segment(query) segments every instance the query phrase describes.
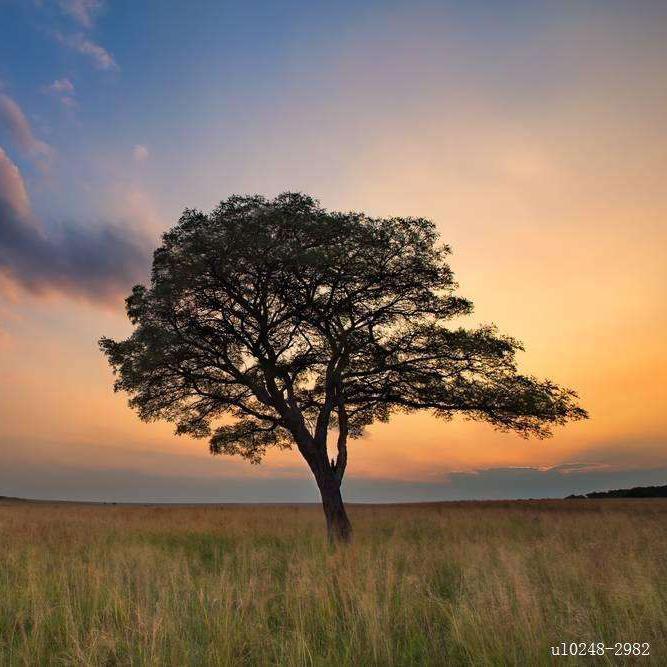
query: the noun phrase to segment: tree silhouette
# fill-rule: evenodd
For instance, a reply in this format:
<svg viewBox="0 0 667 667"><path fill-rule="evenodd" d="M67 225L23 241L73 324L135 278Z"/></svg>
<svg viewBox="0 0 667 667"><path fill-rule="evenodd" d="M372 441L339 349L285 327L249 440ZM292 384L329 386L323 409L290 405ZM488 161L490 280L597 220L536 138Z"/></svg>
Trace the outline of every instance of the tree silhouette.
<svg viewBox="0 0 667 667"><path fill-rule="evenodd" d="M352 532L340 491L348 460L347 438L359 438L373 421L387 421L395 411L427 410L446 420L459 413L526 436L548 437L551 426L586 417L573 391L517 372L515 354L521 344L488 326L470 330L446 327L447 320L471 313L471 302L454 294L456 284L446 258L450 248L440 244L433 222L422 218L371 218L362 213L326 212L314 198L297 193L284 193L270 201L261 196L231 196L209 214L187 209L176 226L163 235L163 244L155 251L150 288L137 285L125 302L134 331L124 342L102 337L100 344L117 376L114 388L130 393L130 404L144 421L163 419L177 423L176 433L209 439L211 453L237 454L257 464L269 447L297 447L315 477L321 496L330 539L348 540ZM335 430L335 446L327 437Z"/></svg>

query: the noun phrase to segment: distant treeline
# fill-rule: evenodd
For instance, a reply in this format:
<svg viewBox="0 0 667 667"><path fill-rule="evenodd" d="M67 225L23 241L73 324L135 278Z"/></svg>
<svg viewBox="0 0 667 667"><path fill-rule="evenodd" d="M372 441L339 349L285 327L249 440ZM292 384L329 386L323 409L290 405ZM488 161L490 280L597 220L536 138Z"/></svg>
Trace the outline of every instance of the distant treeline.
<svg viewBox="0 0 667 667"><path fill-rule="evenodd" d="M566 497L570 499L590 498L594 499L599 498L662 498L667 497L667 485L662 486L636 487L625 489L619 489L601 492L593 492L582 495L578 495L574 494Z"/></svg>

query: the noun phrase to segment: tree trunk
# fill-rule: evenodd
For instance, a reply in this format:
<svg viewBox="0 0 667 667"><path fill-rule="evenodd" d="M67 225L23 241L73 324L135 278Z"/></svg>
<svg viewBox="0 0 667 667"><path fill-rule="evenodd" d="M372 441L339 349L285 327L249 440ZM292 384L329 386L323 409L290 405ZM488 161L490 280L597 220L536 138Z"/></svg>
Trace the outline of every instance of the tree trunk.
<svg viewBox="0 0 667 667"><path fill-rule="evenodd" d="M340 490L346 460L346 456L343 457L342 466L338 466L332 459L330 463L327 456L326 445L318 447L303 428L306 436L301 433L295 434L294 438L301 453L308 464L314 476L321 495L323 509L326 521L328 538L330 543L347 543L351 542L352 530L351 525L346 513ZM344 445L342 449L346 454Z"/></svg>
<svg viewBox="0 0 667 667"><path fill-rule="evenodd" d="M335 479L329 479L319 485L324 513L326 519L328 536L330 544L337 543L349 543L351 540L352 530L351 525L346 513L340 490L340 483Z"/></svg>

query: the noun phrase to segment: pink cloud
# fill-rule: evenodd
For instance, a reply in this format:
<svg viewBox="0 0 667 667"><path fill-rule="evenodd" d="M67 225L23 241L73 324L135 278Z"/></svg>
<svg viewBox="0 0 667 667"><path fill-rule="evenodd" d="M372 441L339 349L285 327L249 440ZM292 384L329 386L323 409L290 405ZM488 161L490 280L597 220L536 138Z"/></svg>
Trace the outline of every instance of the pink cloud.
<svg viewBox="0 0 667 667"><path fill-rule="evenodd" d="M13 216L23 219L28 218L30 214L30 203L23 179L18 168L10 159L0 146L0 205L10 210ZM4 224L4 212L2 217L0 223Z"/></svg>
<svg viewBox="0 0 667 667"><path fill-rule="evenodd" d="M29 198L20 171L4 151L0 149L0 280L38 295L58 294L86 299L98 305L114 302L126 294L134 283L143 280L150 264L150 242L145 230L109 223L92 225L70 222L47 228L32 214Z"/></svg>
<svg viewBox="0 0 667 667"><path fill-rule="evenodd" d="M24 154L34 158L40 158L48 160L53 156L54 152L51 146L35 137L30 124L20 107L13 99L4 93L0 93L0 127L6 131L12 142Z"/></svg>

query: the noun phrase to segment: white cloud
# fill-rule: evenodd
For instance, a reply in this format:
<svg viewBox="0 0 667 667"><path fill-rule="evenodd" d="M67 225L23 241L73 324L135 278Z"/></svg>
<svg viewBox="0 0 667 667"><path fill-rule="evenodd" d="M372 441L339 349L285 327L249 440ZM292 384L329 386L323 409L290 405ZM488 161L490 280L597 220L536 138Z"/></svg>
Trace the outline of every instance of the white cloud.
<svg viewBox="0 0 667 667"><path fill-rule="evenodd" d="M113 57L105 48L89 39L84 34L78 33L66 36L60 33L56 32L55 37L61 44L90 58L96 68L103 70L117 70L119 68Z"/></svg>
<svg viewBox="0 0 667 667"><path fill-rule="evenodd" d="M133 148L132 152L133 158L137 161L141 162L146 160L149 156L149 151L147 147L141 144L136 144Z"/></svg>
<svg viewBox="0 0 667 667"><path fill-rule="evenodd" d="M71 81L68 78L56 79L52 84L45 87L45 91L48 92L58 94L70 94L74 93L75 88Z"/></svg>
<svg viewBox="0 0 667 667"><path fill-rule="evenodd" d="M104 4L104 0L59 0L59 6L63 12L71 17L86 28L90 28L94 25L94 20L97 14L102 8Z"/></svg>
<svg viewBox="0 0 667 667"><path fill-rule="evenodd" d="M75 88L73 83L67 78L63 78L55 80L55 81L42 89L44 93L57 97L64 106L72 109L78 107L78 104L75 98Z"/></svg>

